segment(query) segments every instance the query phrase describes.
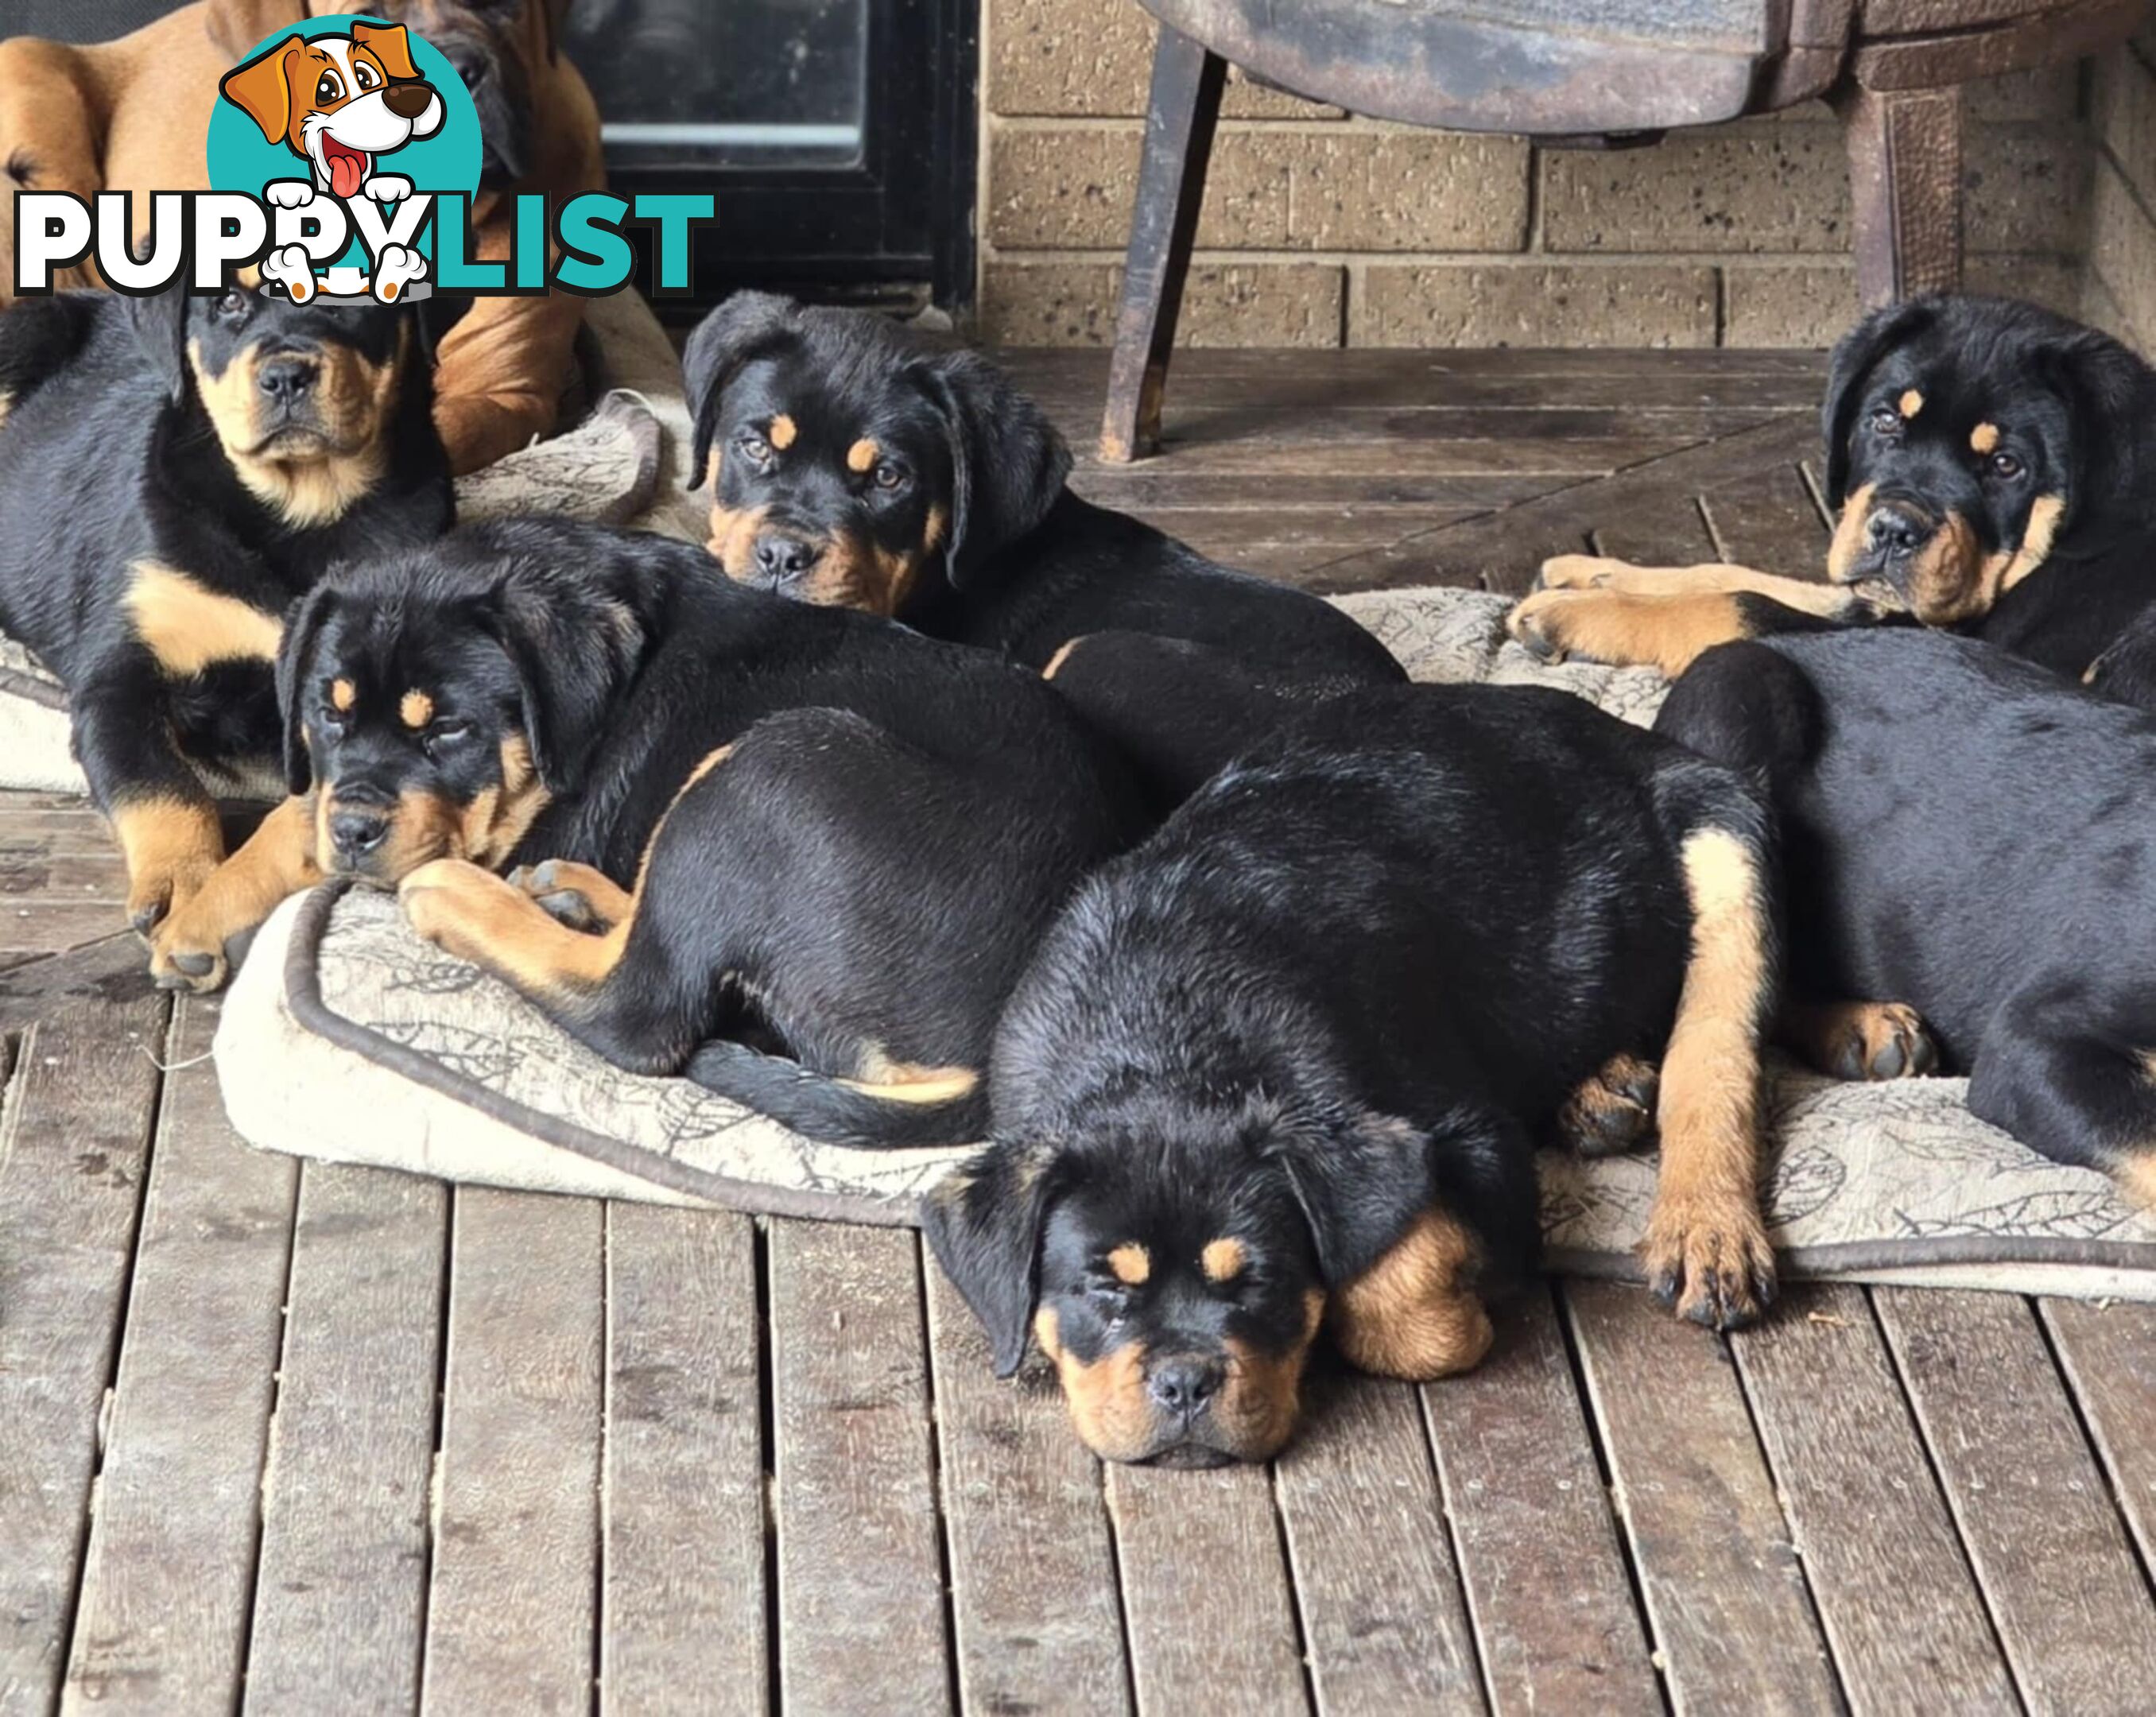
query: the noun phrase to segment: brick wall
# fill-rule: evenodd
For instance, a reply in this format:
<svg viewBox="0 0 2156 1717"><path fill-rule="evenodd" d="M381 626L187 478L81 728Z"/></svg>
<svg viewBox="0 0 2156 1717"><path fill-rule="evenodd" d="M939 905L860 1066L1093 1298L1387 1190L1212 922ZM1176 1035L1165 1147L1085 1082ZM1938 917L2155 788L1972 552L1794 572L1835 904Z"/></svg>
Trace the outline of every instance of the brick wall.
<svg viewBox="0 0 2156 1717"><path fill-rule="evenodd" d="M1654 148L1613 153L1538 149L1516 139L1443 134L1365 120L1231 80L1214 158L1182 329L1191 344L1300 346L1666 345L1814 346L1827 342L1854 312L1846 168L1838 128L1822 106L1671 137ZM1105 344L1111 332L1138 155L1153 25L1132 0L983 0L980 314L985 338L1019 345ZM2142 223L2118 238L2119 264L2156 329L2155 155L2138 188L2107 155L2092 195L2092 151L2078 67L2003 79L1969 92L1970 282L2072 309L2082 304L2092 218L2126 197ZM2106 122L2156 136L2145 68L2128 92L2115 67L2097 85L2111 100Z"/></svg>
<svg viewBox="0 0 2156 1717"><path fill-rule="evenodd" d="M2156 31L2138 37L2130 50L2108 56L2092 69L2089 115L2095 138L2095 156L2082 313L2090 320L2121 335L2144 352L2156 353Z"/></svg>

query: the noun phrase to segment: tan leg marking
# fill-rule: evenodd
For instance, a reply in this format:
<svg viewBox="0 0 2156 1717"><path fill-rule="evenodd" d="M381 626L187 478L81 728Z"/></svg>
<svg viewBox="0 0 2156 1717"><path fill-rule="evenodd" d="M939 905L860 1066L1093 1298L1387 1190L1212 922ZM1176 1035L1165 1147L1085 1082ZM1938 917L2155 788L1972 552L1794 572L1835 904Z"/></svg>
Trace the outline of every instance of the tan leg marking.
<svg viewBox="0 0 2156 1717"><path fill-rule="evenodd" d="M976 1070L959 1066L929 1066L891 1059L877 1046L870 1045L864 1053L855 1077L839 1079L839 1083L857 1091L886 1101L927 1105L950 1101L970 1094L979 1084L981 1074Z"/></svg>
<svg viewBox="0 0 2156 1717"><path fill-rule="evenodd" d="M149 799L114 807L110 818L130 877L126 910L131 922L143 932L184 905L202 888L225 856L222 832L216 809L208 800Z"/></svg>
<svg viewBox="0 0 2156 1717"><path fill-rule="evenodd" d="M132 629L167 674L182 678L195 675L215 662L248 659L275 661L281 636L280 620L240 599L210 590L185 573L151 559L131 562L131 582L123 599Z"/></svg>
<svg viewBox="0 0 2156 1717"><path fill-rule="evenodd" d="M616 965L627 940L627 920L602 935L585 935L557 923L527 894L491 872L462 859L436 859L413 870L399 884L398 894L407 918L418 935L452 955L480 966L525 994L559 1002L575 999L602 985Z"/></svg>
<svg viewBox="0 0 2156 1717"><path fill-rule="evenodd" d="M226 951L227 942L258 927L285 899L321 881L322 875L315 861L311 806L308 796L290 797L270 812L245 843L210 874L200 889L167 916L152 935L151 975L166 986L208 992L221 987L229 976Z"/></svg>
<svg viewBox="0 0 2156 1717"><path fill-rule="evenodd" d="M1605 664L1654 666L1666 678L1676 679L1707 648L1750 636L1733 597L1724 593L1641 596L1615 590L1550 590L1532 593L1513 608L1506 623L1508 633L1543 660L1561 661L1574 656Z"/></svg>
<svg viewBox="0 0 2156 1717"><path fill-rule="evenodd" d="M1587 1157L1622 1153L1643 1146L1652 1134L1658 1071L1655 1064L1628 1054L1617 1055L1577 1089L1558 1113L1556 1128L1559 1145Z"/></svg>
<svg viewBox="0 0 2156 1717"><path fill-rule="evenodd" d="M1826 562L1830 579L1838 582L1849 582L1854 565L1864 551L1867 524L1876 484L1865 483L1846 497L1830 541Z"/></svg>
<svg viewBox="0 0 2156 1717"><path fill-rule="evenodd" d="M1681 857L1692 912L1691 951L1674 1027L1661 1065L1657 1115L1661 1142L1657 1192L1641 1249L1650 1288L1688 1320L1724 1329L1756 1319L1773 1290L1774 1263L1758 1202L1758 1023L1768 981L1768 905L1754 854L1741 840L1724 831L1705 828L1686 838Z"/></svg>
<svg viewBox="0 0 2156 1717"><path fill-rule="evenodd" d="M1075 649L1086 640L1084 634L1069 640L1059 647L1041 670L1044 680L1053 680L1066 664Z"/></svg>
<svg viewBox="0 0 2156 1717"><path fill-rule="evenodd" d="M1854 1001L1825 1004L1789 1002L1784 1007L1777 1025L1778 1039L1817 1071L1848 1081L1874 1081L1920 1076L1936 1068L1938 1056L1917 1009L1906 1004Z"/></svg>
<svg viewBox="0 0 2156 1717"><path fill-rule="evenodd" d="M1562 590L1604 590L1638 596L1667 596L1750 593L1768 597L1798 612L1830 619L1844 618L1854 603L1850 591L1822 582L1773 575L1731 563L1706 563L1684 566L1645 566L1599 556L1573 555L1553 557L1543 564L1542 588Z"/></svg>
<svg viewBox="0 0 2156 1717"><path fill-rule="evenodd" d="M1328 1320L1333 1340L1352 1365L1373 1374L1422 1381L1470 1369L1483 1358L1492 1340L1491 1324L1479 1298L1469 1287L1481 1251L1469 1231L1445 1213L1431 1208L1419 1214L1403 1237L1369 1270L1334 1294Z"/></svg>
<svg viewBox="0 0 2156 1717"><path fill-rule="evenodd" d="M2123 1156L2112 1176L2123 1196L2141 1210L2156 1212L2156 1147L2148 1147Z"/></svg>

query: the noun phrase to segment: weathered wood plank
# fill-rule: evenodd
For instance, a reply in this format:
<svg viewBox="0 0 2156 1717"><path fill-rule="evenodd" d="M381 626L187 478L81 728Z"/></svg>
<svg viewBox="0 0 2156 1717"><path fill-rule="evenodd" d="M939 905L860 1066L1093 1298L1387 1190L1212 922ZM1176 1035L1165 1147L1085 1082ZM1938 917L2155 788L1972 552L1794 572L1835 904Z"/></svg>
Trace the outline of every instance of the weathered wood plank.
<svg viewBox="0 0 2156 1717"><path fill-rule="evenodd" d="M2015 1689L1863 1289L1845 1285L1790 1284L1768 1322L1732 1340L1810 1584L1853 1709L1890 1714L1931 1709L1969 1713L2016 1710Z"/></svg>
<svg viewBox="0 0 2156 1717"><path fill-rule="evenodd" d="M51 1709L63 1674L98 1449L99 1419L111 1376L134 1243L159 1076L151 1053L162 1045L162 998L114 1007L80 1003L56 1014L27 1034L0 1120L0 1212L5 1212L5 1241L0 1244L0 1713L41 1713Z"/></svg>
<svg viewBox="0 0 2156 1717"><path fill-rule="evenodd" d="M1486 1709L1476 1658L1428 1440L1413 1387L1366 1377L1342 1377L1314 1404L1302 1433L1276 1463L1276 1484L1317 1708L1329 1717L1389 1709L1477 1713Z"/></svg>
<svg viewBox="0 0 2156 1717"><path fill-rule="evenodd" d="M948 1521L958 1693L969 1714L1066 1709L1103 1715L1130 1709L1116 1580L1098 1463L1072 1431L1050 1366L1037 1357L1015 1380L994 1379L985 1335L940 1270L929 1269L927 1296L943 1502Z"/></svg>
<svg viewBox="0 0 2156 1717"><path fill-rule="evenodd" d="M423 1689L424 1709L445 1714L472 1711L585 1712L592 1701L598 1579L603 1302L603 1206L595 1201L463 1187L455 1194L437 1517Z"/></svg>
<svg viewBox="0 0 2156 1717"><path fill-rule="evenodd" d="M2035 1710L2084 1713L2145 1711L2156 1682L2156 1607L2027 1301L2006 1294L1881 1288L1873 1298L2025 1700Z"/></svg>
<svg viewBox="0 0 2156 1717"><path fill-rule="evenodd" d="M1786 577L1816 579L1824 577L1827 535L1811 493L1797 466L1791 464L1768 470L1742 482L1711 488L1700 500L1720 558Z"/></svg>
<svg viewBox="0 0 2156 1717"><path fill-rule="evenodd" d="M950 1690L916 1237L910 1233L781 1221L771 1228L770 1261L782 1706L798 1714L932 1710L945 1706Z"/></svg>
<svg viewBox="0 0 2156 1717"><path fill-rule="evenodd" d="M2131 1304L2094 1304L2064 1299L2044 1299L2037 1304L2147 1567L2156 1569L2156 1305Z"/></svg>
<svg viewBox="0 0 2156 1717"><path fill-rule="evenodd" d="M1573 1281L1563 1289L1672 1699L1681 1711L1822 1712L1838 1709L1841 1694L1727 1346L1718 1337L1670 1317L1635 1285Z"/></svg>
<svg viewBox="0 0 2156 1717"><path fill-rule="evenodd" d="M364 1167L308 1162L303 1166L295 1222L284 1353L270 1447L247 1685L248 1712L310 1717L331 1687L347 1710L402 1714L418 1704L430 1549L429 1494L434 1464L449 1201L449 1190L432 1180Z"/></svg>
<svg viewBox="0 0 2156 1717"><path fill-rule="evenodd" d="M123 1348L114 1391L96 1518L87 1550L67 1678L65 1707L159 1714L230 1711L239 1703L246 1653L261 1504L261 1483L282 1329L297 1167L294 1159L247 1148L227 1123L208 1052L218 1012L215 1002L187 999L177 1006L134 1267Z"/></svg>
<svg viewBox="0 0 2156 1717"><path fill-rule="evenodd" d="M69 951L44 953L0 974L0 1032L19 1032L71 1003L85 1002L121 1006L150 1003L158 997L148 976L146 956L139 940L130 931L121 931Z"/></svg>
<svg viewBox="0 0 2156 1717"><path fill-rule="evenodd" d="M768 1699L764 1470L758 1397L762 1316L757 1304L753 1223L734 1214L614 1203L608 1211L607 1435L601 1675L602 1709L627 1714L765 1712Z"/></svg>
<svg viewBox="0 0 2156 1717"><path fill-rule="evenodd" d="M1628 461L1604 481L1568 485L1546 495L1455 525L1441 527L1356 561L1327 569L1345 587L1378 587L1437 573L1476 577L1485 587L1515 595L1530 589L1542 560L1553 553L1584 550L1594 533L1653 517L1667 521L1696 510L1691 498L1707 485L1734 482L1790 464L1815 445L1815 427L1794 415L1760 428ZM1707 540L1702 525L1698 541L1703 549Z"/></svg>
<svg viewBox="0 0 2156 1717"><path fill-rule="evenodd" d="M1474 1622L1486 1692L1498 1715L1591 1710L1616 1717L1661 1713L1663 1703L1559 1325L1547 1289L1536 1288L1499 1318L1497 1345L1476 1372L1428 1386L1421 1391Z"/></svg>
<svg viewBox="0 0 2156 1717"><path fill-rule="evenodd" d="M1096 504L1153 516L1172 509L1216 510L1225 513L1378 509L1408 519L1427 513L1434 524L1453 514L1476 512L1537 498L1567 483L1581 480L1577 474L1518 474L1312 475L1277 473L1259 485L1243 477L1188 473L1165 460L1083 469L1072 480L1076 491Z"/></svg>
<svg viewBox="0 0 2156 1717"><path fill-rule="evenodd" d="M1117 1546L1128 1646L1138 1710L1146 1717L1169 1717L1204 1708L1276 1714L1309 1709L1296 1627L1268 1471L1245 1464L1204 1472L1111 1465L1106 1468L1106 1492Z"/></svg>

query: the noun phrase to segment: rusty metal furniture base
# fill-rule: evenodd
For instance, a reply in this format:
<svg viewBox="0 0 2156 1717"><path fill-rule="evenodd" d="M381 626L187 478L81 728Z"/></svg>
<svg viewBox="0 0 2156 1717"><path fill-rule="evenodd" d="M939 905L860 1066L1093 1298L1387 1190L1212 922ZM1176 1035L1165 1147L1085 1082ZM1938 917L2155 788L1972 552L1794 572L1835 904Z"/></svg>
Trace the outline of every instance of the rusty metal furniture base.
<svg viewBox="0 0 2156 1717"><path fill-rule="evenodd" d="M1825 95L1841 117L1851 168L1856 277L1866 307L1959 284L1962 264L1962 83L2083 55L2125 38L2145 15L2144 0L1301 0L1291 8L1265 0L1142 0L1161 23L1101 443L1103 459L1127 462L1158 450L1163 391L1229 64L1279 89L1367 115L1444 129L1514 132L1573 145L1601 143L1774 110Z"/></svg>

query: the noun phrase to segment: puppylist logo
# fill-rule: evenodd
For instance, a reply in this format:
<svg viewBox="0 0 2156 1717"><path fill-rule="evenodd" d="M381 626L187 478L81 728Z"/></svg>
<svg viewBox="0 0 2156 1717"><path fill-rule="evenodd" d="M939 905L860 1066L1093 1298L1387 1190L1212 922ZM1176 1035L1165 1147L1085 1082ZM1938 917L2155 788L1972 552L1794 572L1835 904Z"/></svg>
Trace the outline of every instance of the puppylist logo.
<svg viewBox="0 0 2156 1717"><path fill-rule="evenodd" d="M516 197L510 254L481 260L472 254L471 204L479 186L483 142L473 99L448 59L405 26L359 17L301 20L264 39L222 79L207 138L210 192L153 192L146 235L138 243L128 194L20 191L15 200L16 292L28 296L51 292L53 274L94 256L104 282L120 292L146 295L182 281L196 291L223 290L234 270L251 266L297 303L321 298L391 304L440 290L479 295L536 295L554 288L593 296L628 284L635 259L624 228L639 223L652 228L655 289L661 294L686 291L693 229L715 218L711 196L584 194L555 203L536 194Z"/></svg>

